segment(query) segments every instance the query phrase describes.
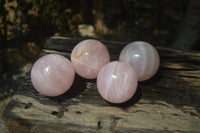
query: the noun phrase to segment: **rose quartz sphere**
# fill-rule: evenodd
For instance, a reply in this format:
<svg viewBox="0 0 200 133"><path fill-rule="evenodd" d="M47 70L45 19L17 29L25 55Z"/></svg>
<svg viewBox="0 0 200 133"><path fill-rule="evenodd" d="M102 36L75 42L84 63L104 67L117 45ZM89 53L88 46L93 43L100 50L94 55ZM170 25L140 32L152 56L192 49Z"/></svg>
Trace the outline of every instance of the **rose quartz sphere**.
<svg viewBox="0 0 200 133"><path fill-rule="evenodd" d="M72 52L71 56L71 60L74 68L77 74L84 78L89 79L93 79L97 77L98 73L103 66L109 62L110 62L110 56L108 51L106 47L100 42L96 40L90 39L82 41L75 46Z"/></svg>
<svg viewBox="0 0 200 133"><path fill-rule="evenodd" d="M135 71L128 63L120 61L113 61L115 62L111 62L105 65L100 71L97 78L97 87L100 94L104 99L112 103L122 103L127 101L135 94L137 87L138 82L137 75Z"/></svg>
<svg viewBox="0 0 200 133"><path fill-rule="evenodd" d="M36 90L44 95L49 96L56 96L60 95L64 93L70 88L73 83L75 75L75 72L71 63L68 59L63 56L56 54L48 54L38 59L33 66L31 72L31 80L33 85Z"/></svg>
<svg viewBox="0 0 200 133"><path fill-rule="evenodd" d="M130 43L121 51L119 59L120 61L124 61L130 64L135 70L138 76L138 80L140 81L144 81L149 79L154 76L158 69L160 64L160 60L159 55L155 48L151 45L149 43L140 41L138 41Z"/></svg>

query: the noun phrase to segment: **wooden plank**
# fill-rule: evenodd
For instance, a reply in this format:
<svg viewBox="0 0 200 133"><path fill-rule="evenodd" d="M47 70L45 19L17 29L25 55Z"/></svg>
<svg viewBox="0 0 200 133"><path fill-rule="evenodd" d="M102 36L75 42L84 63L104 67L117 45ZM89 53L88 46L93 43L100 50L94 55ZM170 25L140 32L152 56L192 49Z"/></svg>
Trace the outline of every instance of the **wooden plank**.
<svg viewBox="0 0 200 133"><path fill-rule="evenodd" d="M159 47L158 46L158 51L161 57L161 65L157 74L150 80L139 84L139 86L136 94L132 99L125 103L116 105L105 102L98 93L96 86L96 80L86 80L76 75L76 78L74 84L68 92L61 96L52 98L43 96L34 90L29 77L24 81L22 82L7 108L3 116L4 122L9 131L17 133L26 132L34 133L39 132L51 132L55 133L60 132L132 132L140 133L147 132L200 132L200 53L187 53L177 50ZM61 54L69 58L71 50L81 40L74 39L53 37L49 39L42 54L53 53ZM108 48L111 54L112 60L117 60L119 53L124 46L125 43L120 43L103 41Z"/></svg>

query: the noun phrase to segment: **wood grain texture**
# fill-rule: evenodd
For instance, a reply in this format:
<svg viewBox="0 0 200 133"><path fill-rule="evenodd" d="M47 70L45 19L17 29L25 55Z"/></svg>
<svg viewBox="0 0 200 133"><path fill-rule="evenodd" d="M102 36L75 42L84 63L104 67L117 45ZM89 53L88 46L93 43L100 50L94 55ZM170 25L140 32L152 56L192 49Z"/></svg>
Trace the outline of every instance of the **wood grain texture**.
<svg viewBox="0 0 200 133"><path fill-rule="evenodd" d="M188 133L193 132L200 132L200 53L187 53L177 50L159 47L157 49L161 57L161 65L157 74L149 81L139 83L137 92L133 98L124 104L118 104L116 105L108 103L102 99L98 93L96 86L96 80L87 80L77 76L73 85L69 91L61 96L52 98L44 96L35 91L28 76L24 82L22 82L3 115L4 122L10 133L19 133L26 132L30 133L49 132L53 133L68 132L118 132L134 132L139 133L150 132L154 133L167 132L184 132ZM75 39L53 37L49 39L42 54L53 53L61 54L69 58L72 48L81 40ZM120 52L126 43L119 43L104 41L103 42L108 48L111 54L112 60L117 60Z"/></svg>

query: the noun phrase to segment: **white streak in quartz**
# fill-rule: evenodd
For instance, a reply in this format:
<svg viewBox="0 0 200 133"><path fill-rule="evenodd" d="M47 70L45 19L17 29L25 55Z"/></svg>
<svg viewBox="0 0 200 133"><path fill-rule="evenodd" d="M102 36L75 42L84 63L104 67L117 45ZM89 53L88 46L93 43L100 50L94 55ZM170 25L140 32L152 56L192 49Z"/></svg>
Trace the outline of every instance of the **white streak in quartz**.
<svg viewBox="0 0 200 133"><path fill-rule="evenodd" d="M113 74L112 73L112 78L117 78L117 76Z"/></svg>
<svg viewBox="0 0 200 133"><path fill-rule="evenodd" d="M50 67L51 66L47 66L45 69L46 72L49 73Z"/></svg>
<svg viewBox="0 0 200 133"><path fill-rule="evenodd" d="M135 70L138 76L138 80L141 81L147 80L148 79L152 77L157 71L159 67L160 61L159 55L158 54L155 48L149 44L145 42L139 41L134 42L130 43L121 51L119 59L120 61L124 61L130 64Z"/></svg>
<svg viewBox="0 0 200 133"><path fill-rule="evenodd" d="M122 103L128 100L133 96L136 91L137 87L137 77L136 73L132 67L128 64L124 62L118 61L113 61L115 62L111 62L105 65L100 71L97 78L97 84L98 90L101 96L106 100L113 103Z"/></svg>
<svg viewBox="0 0 200 133"><path fill-rule="evenodd" d="M142 61L143 63L141 67L140 66L141 70L140 68L140 73L138 78L139 80L142 79L142 75L146 74L145 73L146 68L147 64L148 61L150 61L146 59L148 58L144 58L148 56L147 54L147 50L144 46L143 48L141 44L139 46L141 50L145 51L141 53L141 57L140 58ZM142 60L142 59L143 59L144 60ZM136 70L136 72L137 72L137 71ZM148 73L148 72L147 71L147 73Z"/></svg>

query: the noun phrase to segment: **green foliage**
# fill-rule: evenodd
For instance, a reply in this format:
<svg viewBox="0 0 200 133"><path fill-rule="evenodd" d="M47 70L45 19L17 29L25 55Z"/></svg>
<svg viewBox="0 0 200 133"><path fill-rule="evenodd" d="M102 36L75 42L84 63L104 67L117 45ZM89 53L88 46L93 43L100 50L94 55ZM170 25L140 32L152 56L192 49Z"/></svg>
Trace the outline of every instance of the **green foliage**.
<svg viewBox="0 0 200 133"><path fill-rule="evenodd" d="M6 9L6 4L9 4L7 3L14 1L12 0L7 0L9 1L3 0L1 0L0 3L0 19L2 23L2 25L0 25L0 29L1 28L4 30L0 30L0 38L2 35L3 40L6 40L7 38L7 28L8 24L12 24L11 23L6 17L8 14L9 13ZM13 7L10 8L13 9Z"/></svg>
<svg viewBox="0 0 200 133"><path fill-rule="evenodd" d="M42 18L48 21L50 21L50 23L55 25L58 26L60 25L62 20L63 20L64 16L64 11L62 11L62 6L60 1L58 0L33 0L33 6L38 12L38 14L40 14Z"/></svg>
<svg viewBox="0 0 200 133"><path fill-rule="evenodd" d="M107 27L110 31L109 33L114 36L123 32L128 33L137 31L141 31L141 29L151 29L149 30L160 29L169 30L169 25L176 23L180 19L180 15L183 9L181 5L184 0L180 0L180 2L174 2L172 5L170 0L158 1L160 0L145 0L141 1L137 0L113 0L105 1L107 0L91 1L91 9L88 5L88 0L80 0L76 1L72 0L20 0L0 0L0 42L4 37L4 41L5 40L10 37L10 34L15 35L11 39L19 37L19 38L23 38L21 36L25 35L36 38L34 34L43 31L45 32L42 34L51 34L58 33L62 35L67 35L72 36L77 34L77 28L80 23L87 23L86 21L90 19L87 12L91 12L92 19L91 24L96 26L95 22L97 18L103 19L102 20L103 25ZM9 16L9 11L14 11L14 16L15 20L10 21ZM17 7L7 6L4 6L10 2L17 2ZM95 32L98 36L102 34L100 30ZM83 10L85 6L89 10Z"/></svg>

